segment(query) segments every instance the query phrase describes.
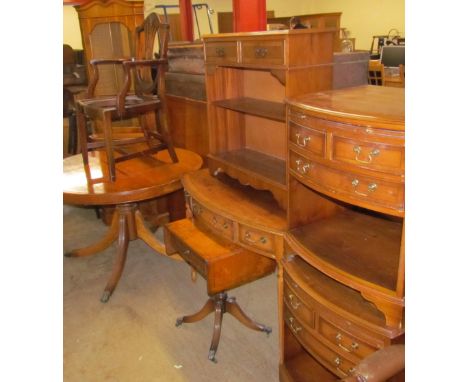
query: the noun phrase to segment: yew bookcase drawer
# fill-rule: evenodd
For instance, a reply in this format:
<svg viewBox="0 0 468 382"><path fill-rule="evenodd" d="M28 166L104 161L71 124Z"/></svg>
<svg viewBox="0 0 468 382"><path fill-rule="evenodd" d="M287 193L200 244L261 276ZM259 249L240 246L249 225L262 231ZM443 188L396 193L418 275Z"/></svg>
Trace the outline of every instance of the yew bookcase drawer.
<svg viewBox="0 0 468 382"><path fill-rule="evenodd" d="M233 42L205 43L205 49L206 63L217 64L223 65L233 64L237 63L237 41L231 41Z"/></svg>
<svg viewBox="0 0 468 382"><path fill-rule="evenodd" d="M336 375L340 377L347 377L353 370L356 364L332 350L322 343L309 330L286 308L284 311L284 321L294 335L306 349L310 353L318 359L321 364L322 364Z"/></svg>
<svg viewBox="0 0 468 382"><path fill-rule="evenodd" d="M317 187L323 192L334 195L333 196L346 201L358 202L365 207L367 205L399 211L404 211L404 183L394 183L371 177L349 172L343 172L314 162L290 150L290 169L296 177L313 187Z"/></svg>
<svg viewBox="0 0 468 382"><path fill-rule="evenodd" d="M285 43L284 40L257 40L253 41L241 41L241 64L257 64L261 66L270 65L284 65L285 63L284 54L285 56L284 47Z"/></svg>
<svg viewBox="0 0 468 382"><path fill-rule="evenodd" d="M325 131L318 130L305 127L298 124L294 122L289 122L289 140L291 144L299 147L313 154L321 157L325 157L326 135Z"/></svg>
<svg viewBox="0 0 468 382"><path fill-rule="evenodd" d="M230 220L226 218L211 211L200 204L194 199L190 197L191 199L191 206L192 212L196 225L200 225L203 227L216 234L218 234L230 240L234 240L234 223Z"/></svg>
<svg viewBox="0 0 468 382"><path fill-rule="evenodd" d="M307 326L311 329L314 329L315 323L315 315L314 311L307 306L297 295L294 290L284 283L284 302L293 316L298 318Z"/></svg>
<svg viewBox="0 0 468 382"><path fill-rule="evenodd" d="M332 144L332 160L347 163L361 167L388 172L404 173L404 147L388 145L378 142L371 142L361 141L337 135L333 135Z"/></svg>
<svg viewBox="0 0 468 382"><path fill-rule="evenodd" d="M260 230L250 228L249 226L239 225L239 242L254 248L270 253L274 255L275 253L275 239L274 235Z"/></svg>
<svg viewBox="0 0 468 382"><path fill-rule="evenodd" d="M376 338L373 338L369 335L363 335L362 331L360 336L354 335L350 333L349 329L353 330L354 329L359 330L357 327L351 326L345 330L324 318L322 315L319 315L317 322L317 331L327 340L335 345L336 349L341 349L341 350L354 355L362 359L368 355L383 347L383 343ZM366 336L366 340L362 339Z"/></svg>

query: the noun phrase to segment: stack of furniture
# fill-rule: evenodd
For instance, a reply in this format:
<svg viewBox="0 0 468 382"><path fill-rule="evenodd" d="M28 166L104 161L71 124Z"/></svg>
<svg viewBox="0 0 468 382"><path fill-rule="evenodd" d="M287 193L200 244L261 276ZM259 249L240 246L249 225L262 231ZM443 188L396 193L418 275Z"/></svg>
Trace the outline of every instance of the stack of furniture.
<svg viewBox="0 0 468 382"><path fill-rule="evenodd" d="M183 176L191 233L201 232L207 243L221 239L233 251L248 251L277 261L280 329L280 381L329 381L352 376L361 360L377 350L404 341L404 90L365 85L332 91L334 31L305 29L301 30L228 34L209 36L204 38L210 150L207 169ZM185 233L173 224L167 244L183 240ZM184 247L183 251L203 253L203 240L200 248ZM197 268L192 256L188 263Z"/></svg>
<svg viewBox="0 0 468 382"><path fill-rule="evenodd" d="M306 95L288 100L289 160L288 231L286 238L285 256L282 261L284 271L282 295L282 353L280 376L282 381L330 381L353 374L356 365L365 357L379 349L404 340L404 128L404 90L377 86L363 86L353 88Z"/></svg>

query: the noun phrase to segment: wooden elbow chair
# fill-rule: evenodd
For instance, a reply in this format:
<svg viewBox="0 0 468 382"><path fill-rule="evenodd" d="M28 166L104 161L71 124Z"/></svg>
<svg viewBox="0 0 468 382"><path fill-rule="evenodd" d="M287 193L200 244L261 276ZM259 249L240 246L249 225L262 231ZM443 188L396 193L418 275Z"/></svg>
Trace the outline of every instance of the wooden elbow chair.
<svg viewBox="0 0 468 382"><path fill-rule="evenodd" d="M88 164L88 151L104 147L106 152L110 179L114 182L116 175L114 163L141 155L151 154L164 149L168 150L171 160L177 162L177 157L170 136L166 120L164 79L167 63L168 25L160 22L156 14L152 13L145 18L142 25L136 28L135 39L135 58L105 59L91 59L92 73L86 97L77 102L77 122L82 155L84 164ZM99 68L111 64L119 66L123 69L123 83L116 95L95 95L95 90L100 78ZM112 127L112 121L138 117L142 134L123 135L114 133ZM86 127L86 117L102 125L102 136L89 134ZM153 50L155 39L159 45L158 59L153 59ZM151 68L156 68L156 77L153 81Z"/></svg>

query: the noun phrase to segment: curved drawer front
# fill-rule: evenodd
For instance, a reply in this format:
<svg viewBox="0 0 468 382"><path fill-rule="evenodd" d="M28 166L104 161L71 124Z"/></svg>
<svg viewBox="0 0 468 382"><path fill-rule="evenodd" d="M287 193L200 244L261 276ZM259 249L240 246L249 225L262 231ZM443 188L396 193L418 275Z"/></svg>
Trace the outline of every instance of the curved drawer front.
<svg viewBox="0 0 468 382"><path fill-rule="evenodd" d="M286 308L284 311L284 321L294 335L305 348L319 360L322 364L339 377L346 377L354 370L355 364L351 361L339 354L338 354L319 341L292 313Z"/></svg>
<svg viewBox="0 0 468 382"><path fill-rule="evenodd" d="M404 184L384 181L379 179L350 172L343 172L314 162L290 150L290 169L295 176L300 180L313 187L318 187L324 192L332 194L335 197L345 201L350 201L363 206L367 205L372 206L399 211L404 211Z"/></svg>
<svg viewBox="0 0 468 382"><path fill-rule="evenodd" d="M256 229L240 224L239 227L239 242L253 249L258 249L269 253L273 255L275 254L276 245L275 244L275 235Z"/></svg>
<svg viewBox="0 0 468 382"><path fill-rule="evenodd" d="M206 42L205 47L206 63L213 64L226 65L233 64L237 63L237 41L228 42L224 42L214 43Z"/></svg>
<svg viewBox="0 0 468 382"><path fill-rule="evenodd" d="M262 66L277 65L285 65L284 55L285 56L284 48L285 44L284 40L261 40L255 39L255 41L241 41L241 64L254 64Z"/></svg>
<svg viewBox="0 0 468 382"><path fill-rule="evenodd" d="M284 286L284 301L289 310L293 316L298 318L306 325L311 329L314 329L315 325L315 312L298 296L294 287L289 285L285 281Z"/></svg>
<svg viewBox="0 0 468 382"><path fill-rule="evenodd" d="M321 157L325 156L326 135L324 131L319 130L305 127L301 125L294 122L289 122L289 139L290 143L307 151L313 154Z"/></svg>
<svg viewBox="0 0 468 382"><path fill-rule="evenodd" d="M191 202L190 203L193 216L196 224L200 224L214 233L218 234L230 240L234 240L234 230L232 221L218 214L214 213L197 202L195 199L191 198Z"/></svg>
<svg viewBox="0 0 468 382"><path fill-rule="evenodd" d="M381 142L373 142L363 141L333 134L331 158L337 161L373 170L400 174L404 173L404 147L392 145L388 145Z"/></svg>
<svg viewBox="0 0 468 382"><path fill-rule="evenodd" d="M333 349L336 350L340 349L345 352L356 356L361 359L374 352L384 346L383 342L376 338L366 334L362 329L348 322L346 326L343 324L339 326L334 324L320 315L317 321L317 330L327 341L334 345ZM345 326L345 330L344 328L340 326Z"/></svg>

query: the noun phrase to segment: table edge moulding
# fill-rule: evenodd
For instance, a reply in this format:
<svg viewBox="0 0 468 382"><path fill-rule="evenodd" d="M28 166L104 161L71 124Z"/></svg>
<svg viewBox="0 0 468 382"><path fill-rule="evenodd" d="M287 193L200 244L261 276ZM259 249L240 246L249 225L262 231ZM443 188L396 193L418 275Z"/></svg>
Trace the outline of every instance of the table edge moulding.
<svg viewBox="0 0 468 382"><path fill-rule="evenodd" d="M383 347L404 342L404 222L405 146L404 89L390 88L366 85L346 89L318 92L287 98L288 150L288 231L285 235L285 249L280 268L280 336L281 345L279 374L281 381L307 381L332 380L352 375L355 366L365 357ZM405 377L400 373L395 380L401 380Z"/></svg>

